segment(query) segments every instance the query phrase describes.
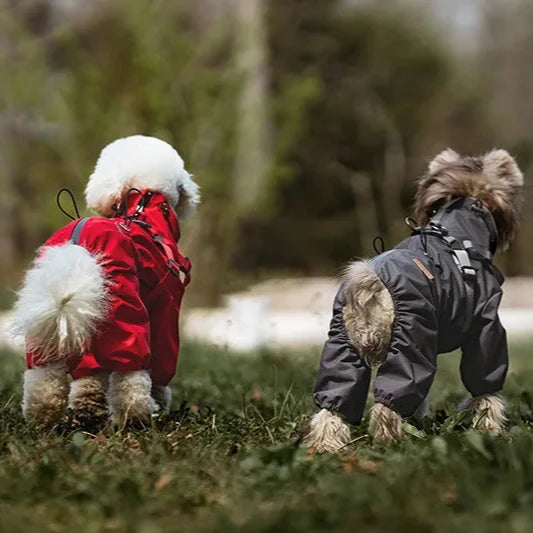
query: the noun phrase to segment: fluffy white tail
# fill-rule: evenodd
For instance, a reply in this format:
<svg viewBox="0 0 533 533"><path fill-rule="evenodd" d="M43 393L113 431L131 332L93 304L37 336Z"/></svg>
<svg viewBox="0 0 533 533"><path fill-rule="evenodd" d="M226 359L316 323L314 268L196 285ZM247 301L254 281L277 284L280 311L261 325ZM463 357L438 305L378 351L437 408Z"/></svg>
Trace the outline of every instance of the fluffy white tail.
<svg viewBox="0 0 533 533"><path fill-rule="evenodd" d="M27 350L35 354L34 364L40 365L54 361L59 361L82 352L86 343L106 315L109 297L103 268L94 257L85 248L71 243L64 245L44 248L33 266L26 274L23 286L19 293L11 326L11 333L16 337L25 339Z"/></svg>

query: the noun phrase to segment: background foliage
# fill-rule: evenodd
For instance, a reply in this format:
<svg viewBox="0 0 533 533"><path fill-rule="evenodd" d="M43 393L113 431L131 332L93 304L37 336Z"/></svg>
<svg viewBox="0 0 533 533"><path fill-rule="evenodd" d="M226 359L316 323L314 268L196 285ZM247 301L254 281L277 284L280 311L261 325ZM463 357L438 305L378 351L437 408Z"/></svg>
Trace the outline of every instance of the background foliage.
<svg viewBox="0 0 533 533"><path fill-rule="evenodd" d="M492 3L483 10L482 32L475 52L459 53L450 43L447 28L430 17L416 2L349 2L338 0L274 0L263 4L244 0L72 2L70 10L58 9L62 2L48 0L0 1L0 181L0 246L2 290L12 287L36 247L66 220L55 207L55 193L62 185L72 188L79 199L101 148L115 138L138 132L159 136L177 147L202 187L204 201L198 217L186 227L183 247L194 261L197 282L190 301L213 304L221 293L258 277L286 274L335 274L342 263L351 257L372 254L371 241L379 233L389 247L406 234L402 219L409 213L415 182L431 156L448 145L469 154L502 145L516 155L526 175L533 159L530 57L533 49L530 31L533 11L527 1ZM533 274L530 241L533 224L526 216L519 242L501 259L508 274ZM247 47L259 58L251 68L242 68L242 56ZM251 87L255 107L243 107L246 91ZM251 201L243 201L247 182L254 190ZM261 122L261 132L254 137L254 122ZM259 139L250 150L247 138ZM526 213L531 202L526 193ZM255 15L247 7L258 6Z"/></svg>

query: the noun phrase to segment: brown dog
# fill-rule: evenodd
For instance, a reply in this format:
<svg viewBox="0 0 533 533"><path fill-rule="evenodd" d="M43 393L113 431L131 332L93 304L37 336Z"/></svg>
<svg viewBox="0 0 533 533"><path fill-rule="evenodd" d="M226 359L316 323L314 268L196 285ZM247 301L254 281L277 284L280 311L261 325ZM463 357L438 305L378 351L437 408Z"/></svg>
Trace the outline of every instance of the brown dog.
<svg viewBox="0 0 533 533"><path fill-rule="evenodd" d="M461 373L463 383L472 396L469 405L475 427L499 433L505 421L503 401L499 395L507 372L508 358L505 331L498 318L502 277L492 261L496 249L506 247L516 234L523 177L514 159L505 150L495 150L480 157L463 157L448 148L434 159L418 185L414 210L421 226L413 228L413 234L393 249L368 261L356 261L347 267L341 288L335 301L329 336L323 351L314 394L315 403L322 409L312 417L305 442L318 451L336 451L349 441L349 429L346 423L359 424L362 419L370 382L371 367L380 364L374 386L375 404L370 414L369 431L375 440L387 443L402 439L401 418L414 415L423 406L435 374L438 354L462 348Z"/></svg>

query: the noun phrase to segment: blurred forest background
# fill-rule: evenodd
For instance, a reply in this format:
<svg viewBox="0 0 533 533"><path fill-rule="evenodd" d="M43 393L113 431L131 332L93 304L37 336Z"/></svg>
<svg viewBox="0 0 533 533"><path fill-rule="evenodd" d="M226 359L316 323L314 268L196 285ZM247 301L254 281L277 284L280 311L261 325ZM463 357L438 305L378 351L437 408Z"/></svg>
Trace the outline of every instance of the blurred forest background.
<svg viewBox="0 0 533 533"><path fill-rule="evenodd" d="M497 146L513 152L527 177L533 164L533 2L526 0L472 1L224 0L115 0L111 2L74 0L0 0L0 246L1 306L9 305L9 295L38 245L67 220L56 207L55 194L63 185L72 189L83 207L83 188L102 147L116 138L137 133L159 136L176 147L202 187L203 204L196 218L184 227L182 248L193 260L195 279L191 296L196 304L214 304L222 293L264 277L282 275L334 275L346 259L373 254L372 239L379 233L389 247L408 233L402 219L410 213L415 183L431 156L448 145L464 153L480 153ZM533 274L533 226L531 198L527 198L520 240L499 260L508 275Z"/></svg>

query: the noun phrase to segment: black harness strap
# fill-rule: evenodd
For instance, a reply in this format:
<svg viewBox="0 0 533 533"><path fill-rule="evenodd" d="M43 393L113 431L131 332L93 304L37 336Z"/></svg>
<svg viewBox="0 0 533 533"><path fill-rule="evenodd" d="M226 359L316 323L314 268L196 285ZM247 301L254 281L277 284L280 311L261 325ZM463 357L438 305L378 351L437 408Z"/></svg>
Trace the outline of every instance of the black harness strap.
<svg viewBox="0 0 533 533"><path fill-rule="evenodd" d="M471 318L473 315L475 288L475 283L477 272L470 261L471 257L468 250L472 249L472 241L466 240L461 243L453 237L448 235L441 238L448 244L454 260L463 277L466 294L466 316Z"/></svg>
<svg viewBox="0 0 533 533"><path fill-rule="evenodd" d="M475 283L477 272L471 262L471 259L477 260L481 255L474 249L471 241L467 240L461 242L449 234L447 228L442 225L438 219L433 219L427 228L416 227L413 231L411 235L419 235L422 240L425 253L427 254L426 241L428 235L434 236L439 238L446 243L457 267L461 273L464 283L466 294L466 316L472 319L474 307ZM490 259L483 257L484 261L489 261L492 265L492 257L490 254Z"/></svg>
<svg viewBox="0 0 533 533"><path fill-rule="evenodd" d="M191 277L191 261L180 253L178 248L175 253L167 240L153 231L150 223L137 218L148 204L153 194L151 191L147 191L138 203L134 213L130 217L125 217L126 221L126 225L121 226L129 230L129 223L132 222L137 224L147 232L152 238L166 257L167 261L167 266L172 274L180 279L180 273L184 273L184 278L181 282L186 286L190 283ZM168 213L165 214L165 209L168 209L168 205L165 203L162 208L166 218Z"/></svg>
<svg viewBox="0 0 533 533"><path fill-rule="evenodd" d="M82 218L78 220L78 221L75 225L70 238L69 241L73 244L78 244L79 242L80 236L83 229L86 223L89 219L87 216L86 218Z"/></svg>

